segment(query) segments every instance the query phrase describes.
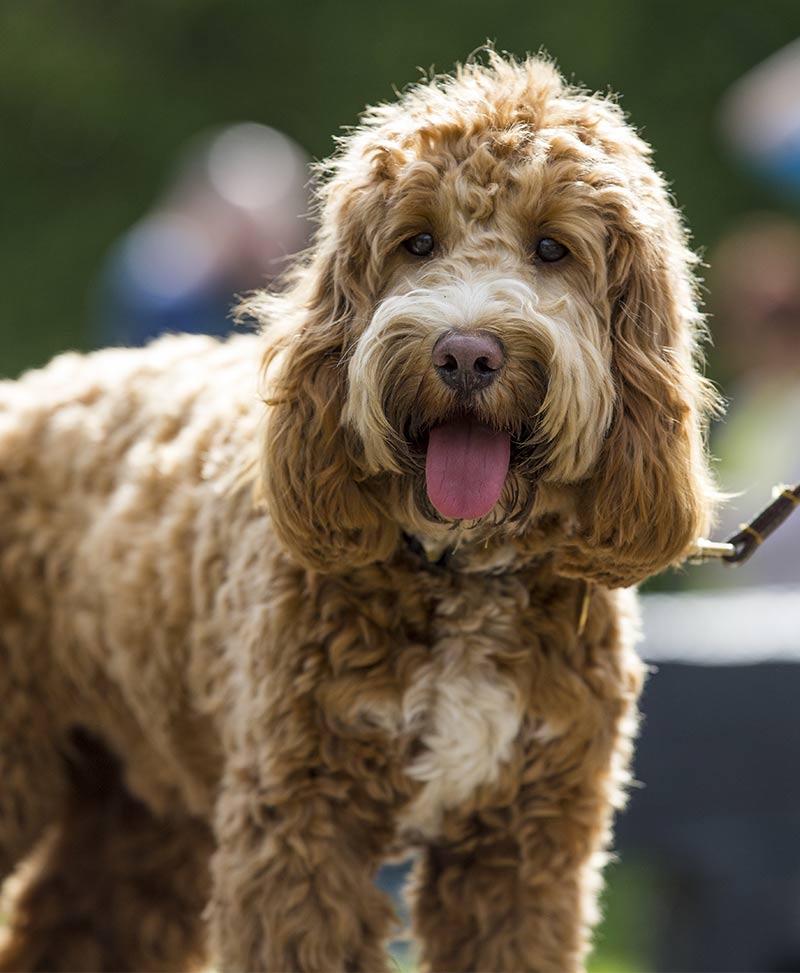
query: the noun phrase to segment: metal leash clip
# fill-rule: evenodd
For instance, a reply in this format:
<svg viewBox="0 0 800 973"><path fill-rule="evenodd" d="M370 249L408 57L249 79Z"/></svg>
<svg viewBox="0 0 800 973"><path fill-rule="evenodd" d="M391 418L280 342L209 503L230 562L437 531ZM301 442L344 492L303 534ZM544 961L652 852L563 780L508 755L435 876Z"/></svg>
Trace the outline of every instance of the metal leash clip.
<svg viewBox="0 0 800 973"><path fill-rule="evenodd" d="M800 484L791 487L780 484L773 489L773 501L748 524L741 525L740 530L724 542L714 542L700 537L688 558L690 563L699 564L714 560L721 560L728 564L737 565L745 563L755 551L790 515L800 504Z"/></svg>

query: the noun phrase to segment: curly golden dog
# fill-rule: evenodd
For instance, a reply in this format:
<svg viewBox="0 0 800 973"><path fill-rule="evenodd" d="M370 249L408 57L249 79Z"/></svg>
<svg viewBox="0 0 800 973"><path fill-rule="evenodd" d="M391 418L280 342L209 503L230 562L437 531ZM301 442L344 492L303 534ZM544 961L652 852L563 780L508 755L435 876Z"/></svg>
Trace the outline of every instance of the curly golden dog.
<svg viewBox="0 0 800 973"><path fill-rule="evenodd" d="M703 425L714 398L695 367L699 317L685 232L646 147L611 100L572 88L541 57L515 62L490 52L485 59L409 89L396 103L370 110L323 170L316 241L280 293L251 299L263 333L229 339L168 336L144 349L66 355L0 390L0 878L15 872L16 894L0 967L15 970L185 970L211 961L220 970L381 971L394 913L372 880L381 861L411 849L417 857L409 894L424 969L573 972L586 957L613 811L623 800L641 680L632 585L679 560L707 525L713 492L704 454Z"/></svg>

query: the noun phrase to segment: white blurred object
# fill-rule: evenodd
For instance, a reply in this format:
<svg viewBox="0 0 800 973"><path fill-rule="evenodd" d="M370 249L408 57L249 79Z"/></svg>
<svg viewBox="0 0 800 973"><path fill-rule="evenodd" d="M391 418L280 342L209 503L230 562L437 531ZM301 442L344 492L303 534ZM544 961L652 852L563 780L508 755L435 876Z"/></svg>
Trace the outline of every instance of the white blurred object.
<svg viewBox="0 0 800 973"><path fill-rule="evenodd" d="M641 597L644 638L640 652L646 660L654 662L680 662L707 665L741 665L775 661L800 662L800 586L791 585L713 592L645 595Z"/></svg>
<svg viewBox="0 0 800 973"><path fill-rule="evenodd" d="M298 174L305 172L306 161L295 144L280 132L261 124L244 122L226 129L214 139L209 149L207 165L211 183L223 198L244 209L269 210L298 197L302 184L298 185Z"/></svg>

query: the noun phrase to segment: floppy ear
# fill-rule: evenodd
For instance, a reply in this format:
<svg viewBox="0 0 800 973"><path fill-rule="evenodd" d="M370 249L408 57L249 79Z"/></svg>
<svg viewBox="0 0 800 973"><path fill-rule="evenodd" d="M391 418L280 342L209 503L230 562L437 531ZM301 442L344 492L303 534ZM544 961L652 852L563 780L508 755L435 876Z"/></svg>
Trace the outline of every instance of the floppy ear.
<svg viewBox="0 0 800 973"><path fill-rule="evenodd" d="M364 284L369 257L362 227L363 207L370 203L355 196L323 207L323 223L313 252L283 296L252 301L251 308L271 322L266 334L272 343L264 358L267 412L261 462L262 488L277 534L295 559L312 570L337 571L387 558L398 540L398 531L379 504L380 491L371 486L360 462L360 445L353 434L341 424L346 391L346 350L355 320L371 306ZM270 333L274 322L277 338Z"/></svg>
<svg viewBox="0 0 800 973"><path fill-rule="evenodd" d="M695 303L692 269L694 258L686 246L679 220L658 177L649 173L638 218L630 217L628 206L618 206L612 221L612 248L609 258L609 300L616 399L615 415L593 475L581 487L579 497L579 532L563 560L561 570L612 586L630 586L684 558L695 539L708 531L714 493L706 461L704 441L706 419L716 400L712 389L696 369L696 339L702 322Z"/></svg>

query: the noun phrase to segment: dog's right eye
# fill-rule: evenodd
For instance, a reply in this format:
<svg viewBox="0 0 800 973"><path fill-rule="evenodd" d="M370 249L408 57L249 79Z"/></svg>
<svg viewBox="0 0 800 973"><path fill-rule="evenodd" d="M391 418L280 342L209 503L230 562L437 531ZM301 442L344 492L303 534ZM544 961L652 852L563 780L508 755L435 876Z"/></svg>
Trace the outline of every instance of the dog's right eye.
<svg viewBox="0 0 800 973"><path fill-rule="evenodd" d="M412 254L420 257L429 256L433 251L435 242L431 233L423 232L415 235L407 239L403 242L403 246Z"/></svg>
<svg viewBox="0 0 800 973"><path fill-rule="evenodd" d="M558 241L551 238L546 237L539 240L536 247L536 254L542 262L550 263L554 263L563 259L569 252L568 248Z"/></svg>

